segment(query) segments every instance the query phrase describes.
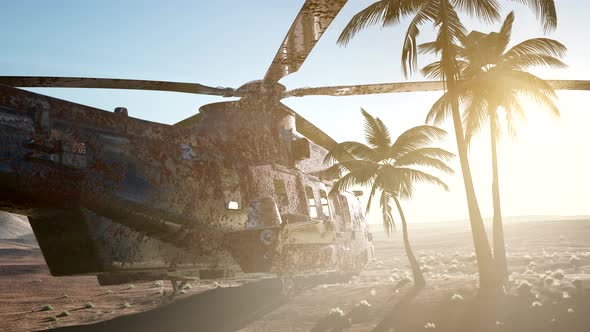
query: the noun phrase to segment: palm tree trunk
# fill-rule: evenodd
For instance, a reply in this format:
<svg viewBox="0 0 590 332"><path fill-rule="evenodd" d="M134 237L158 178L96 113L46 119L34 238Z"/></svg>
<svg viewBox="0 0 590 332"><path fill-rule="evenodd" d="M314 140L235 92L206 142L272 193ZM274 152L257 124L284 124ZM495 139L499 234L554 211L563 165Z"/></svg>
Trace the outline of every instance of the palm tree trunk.
<svg viewBox="0 0 590 332"><path fill-rule="evenodd" d="M395 202L401 219L402 225L402 230L404 246L412 271L414 279L414 286L417 288L423 288L425 285L425 280L423 275L419 264L415 257L409 241L406 219L399 201L395 195L392 195L393 199Z"/></svg>
<svg viewBox="0 0 590 332"><path fill-rule="evenodd" d="M492 256L489 242L475 193L470 167L467 155L467 149L463 133L463 128L457 102L455 99L452 103L452 113L460 163L463 177L469 213L472 234L475 252L477 258L480 286L481 289L492 290L499 288L499 284L494 265L494 261ZM451 85L454 83L449 82L449 92L451 93Z"/></svg>
<svg viewBox="0 0 590 332"><path fill-rule="evenodd" d="M493 236L494 258L497 271L502 282L505 283L508 279L508 272L504 239L503 224L501 210L499 187L498 162L497 157L497 141L498 137L497 118L497 107L490 108L490 129L491 137L492 169L493 175L492 186L493 208Z"/></svg>
<svg viewBox="0 0 590 332"><path fill-rule="evenodd" d="M475 252L477 259L479 277L480 289L492 292L501 288L496 273L489 242L482 219L475 192L471 172L467 155L467 148L464 136L464 132L461 118L456 90L456 80L458 73L453 45L453 39L450 33L448 32L449 28L448 18L442 17L441 22L440 33L446 34L445 40L446 44L441 51L441 59L446 67L445 70L444 80L449 94L451 98L451 109L460 162L464 183L469 213ZM448 10L452 5L446 0L440 2L441 9L441 13L448 13Z"/></svg>

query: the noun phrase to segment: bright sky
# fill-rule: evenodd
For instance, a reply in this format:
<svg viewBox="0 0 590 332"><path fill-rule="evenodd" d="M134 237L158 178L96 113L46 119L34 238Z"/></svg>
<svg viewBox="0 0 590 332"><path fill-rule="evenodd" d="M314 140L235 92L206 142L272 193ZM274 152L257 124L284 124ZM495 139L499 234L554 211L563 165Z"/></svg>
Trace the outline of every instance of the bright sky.
<svg viewBox="0 0 590 332"><path fill-rule="evenodd" d="M60 0L44 1L23 0L4 3L0 16L4 29L0 30L3 49L0 53L0 75L71 76L105 77L196 82L213 86L237 87L246 82L262 78L304 0L161 1L157 0L97 1ZM590 136L585 128L590 122L588 107L590 92L559 92L562 119L557 120L531 106L527 124L523 126L517 143L505 139L499 149L503 215L590 215L590 178L587 173L590 168ZM296 87L404 81L400 64L400 51L406 22L397 27L375 28L364 31L345 48L336 45L337 36L352 16L371 2L366 0L350 0L300 70L281 81L289 90ZM292 98L283 101L337 140L363 140L360 107L381 118L396 136L410 127L422 124L428 109L439 93L409 93L370 96ZM223 99L217 97L155 92L105 90L43 89L41 93L109 110L117 106L127 106L131 116L171 124L194 114L199 106ZM590 51L585 33L581 30L590 14L590 6L584 0L558 0L558 29L550 35L568 46L568 69L556 71L540 70L534 72L546 79L590 79L590 68L585 64ZM419 186L413 201L403 203L410 221L430 221L467 218L467 212L462 181L457 175L445 178L450 186L450 192L427 186ZM489 140L485 134L474 141L470 156L481 208L485 216L491 216ZM516 12L513 41L542 36L542 31L534 16L527 8L512 1L502 1L506 14L513 8ZM466 27L486 32L498 29L499 25L487 26L465 19ZM431 41L430 27L424 27L423 41ZM449 140L442 145L454 151L452 138L449 134ZM378 212L370 216L372 222L380 223ZM418 73L411 79L423 79ZM460 173L457 162L454 168Z"/></svg>

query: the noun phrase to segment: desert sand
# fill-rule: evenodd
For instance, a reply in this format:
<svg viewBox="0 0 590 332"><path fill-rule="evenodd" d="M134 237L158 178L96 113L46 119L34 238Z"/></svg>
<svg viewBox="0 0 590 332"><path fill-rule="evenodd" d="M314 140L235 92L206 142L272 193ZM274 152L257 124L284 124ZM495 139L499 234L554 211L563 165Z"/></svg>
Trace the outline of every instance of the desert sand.
<svg viewBox="0 0 590 332"><path fill-rule="evenodd" d="M94 276L68 277L50 277L39 249L33 244L15 240L1 240L0 245L0 331L23 331L53 329L69 331L228 331L370 331L380 324L395 327L395 331L590 331L590 298L588 294L590 266L590 220L533 220L525 218L505 225L511 275L507 294L494 303L483 302L476 297L477 278L469 229L466 222L447 222L435 224L410 224L410 234L415 252L421 261L427 277L427 285L416 297L408 280L409 269L398 233L389 238L375 226L374 241L377 258L358 275L332 274L298 277L296 293L288 299L280 294L280 281L268 276L238 276L229 280L195 282L173 301L168 299L171 289L169 283L150 282L104 287L99 286Z"/></svg>

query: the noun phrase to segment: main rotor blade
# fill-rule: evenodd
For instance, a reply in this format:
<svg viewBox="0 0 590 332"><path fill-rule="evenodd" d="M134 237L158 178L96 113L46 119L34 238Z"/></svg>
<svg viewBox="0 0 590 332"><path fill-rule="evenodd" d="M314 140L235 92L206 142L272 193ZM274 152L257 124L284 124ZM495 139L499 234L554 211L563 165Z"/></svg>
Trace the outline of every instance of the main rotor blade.
<svg viewBox="0 0 590 332"><path fill-rule="evenodd" d="M40 77L18 76L0 76L0 84L16 87L42 87L65 88L91 88L114 89L151 90L176 92L196 94L217 95L219 96L230 97L240 96L242 94L232 88L218 87L211 87L195 83L190 83L159 81L99 78L65 77Z"/></svg>
<svg viewBox="0 0 590 332"><path fill-rule="evenodd" d="M312 123L296 112L292 109L285 105L286 104L280 103L281 107L285 109L295 117L296 123L296 131L312 141L328 150L332 149L337 142Z"/></svg>
<svg viewBox="0 0 590 332"><path fill-rule="evenodd" d="M312 95L339 96L378 94L406 92L435 91L443 90L443 85L441 81L424 81L420 82L412 82L390 83L376 84L356 85L342 86L320 87L312 87L300 88L284 92L282 98L292 97L296 97ZM552 85L555 90L590 90L590 81L584 80L548 80L547 82Z"/></svg>
<svg viewBox="0 0 590 332"><path fill-rule="evenodd" d="M325 87L312 87L300 88L284 92L283 97L284 98L296 96L297 97L301 96L314 95L339 96L364 95L371 94L378 94L404 92L429 91L437 91L442 90L443 86L442 82L438 81L425 81L423 82L409 82L393 83L373 84Z"/></svg>
<svg viewBox="0 0 590 332"><path fill-rule="evenodd" d="M548 80L548 81L555 90L590 90L590 81L586 80Z"/></svg>
<svg viewBox="0 0 590 332"><path fill-rule="evenodd" d="M298 14L280 47L273 61L264 78L264 82L276 82L285 76L298 70L316 44L330 24L348 0L307 0Z"/></svg>

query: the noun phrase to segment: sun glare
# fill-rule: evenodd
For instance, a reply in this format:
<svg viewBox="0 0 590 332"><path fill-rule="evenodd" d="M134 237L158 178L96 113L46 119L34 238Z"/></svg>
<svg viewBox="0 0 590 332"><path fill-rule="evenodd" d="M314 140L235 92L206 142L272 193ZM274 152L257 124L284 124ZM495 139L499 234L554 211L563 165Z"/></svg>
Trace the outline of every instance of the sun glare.
<svg viewBox="0 0 590 332"><path fill-rule="evenodd" d="M504 135L499 148L500 168L505 193L516 202L523 203L532 210L552 215L561 215L583 213L581 209L584 205L583 197L588 197L590 182L584 175L590 165L590 158L585 151L590 151L590 140L581 139L586 131L583 127L590 118L580 107L588 97L582 92L560 94L558 105L561 114L559 118L539 108L539 106L531 102L524 102L523 106L527 109L527 120L518 124L518 137L514 140ZM507 207L509 207L511 199L506 199Z"/></svg>

